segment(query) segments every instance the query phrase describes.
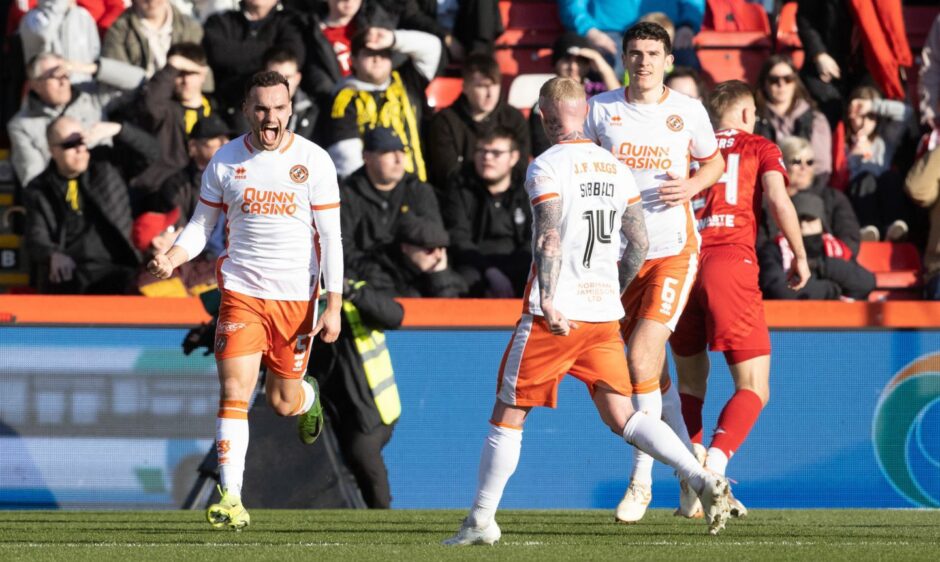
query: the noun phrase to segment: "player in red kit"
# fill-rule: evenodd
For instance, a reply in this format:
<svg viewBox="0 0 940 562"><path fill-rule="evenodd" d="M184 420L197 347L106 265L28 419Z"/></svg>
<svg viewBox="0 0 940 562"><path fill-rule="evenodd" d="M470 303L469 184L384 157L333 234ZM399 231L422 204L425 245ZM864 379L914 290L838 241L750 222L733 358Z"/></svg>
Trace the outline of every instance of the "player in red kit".
<svg viewBox="0 0 940 562"><path fill-rule="evenodd" d="M725 161L725 172L718 182L695 197L693 205L701 238L701 255L698 275L684 312L670 340L677 368L683 417L699 458L705 457L705 467L724 476L729 460L747 436L769 396L770 342L758 280L759 269L755 249L758 219L762 206L762 196L767 198L769 210L796 254L789 272L790 288L797 290L805 285L810 276L797 215L786 191L788 179L779 148L767 139L753 134L756 108L751 88L742 81L729 81L717 85L706 104L716 125L718 144ZM734 379L736 391L722 411L706 455L702 443L702 409L710 366L706 346L713 351L723 351ZM683 489L679 514L693 518L700 508L694 495ZM732 514L743 516L747 511L740 502L732 501Z"/></svg>

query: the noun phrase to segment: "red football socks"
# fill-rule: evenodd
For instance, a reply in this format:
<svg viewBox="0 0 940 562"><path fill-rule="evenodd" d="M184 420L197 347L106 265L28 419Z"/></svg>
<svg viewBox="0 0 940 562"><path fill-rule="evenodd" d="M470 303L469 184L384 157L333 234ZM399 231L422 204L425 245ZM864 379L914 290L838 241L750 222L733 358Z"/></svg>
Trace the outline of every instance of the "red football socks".
<svg viewBox="0 0 940 562"><path fill-rule="evenodd" d="M680 393L682 415L692 443L702 444L702 428L703 424L702 417L702 413L704 402L702 399L690 394Z"/></svg>
<svg viewBox="0 0 940 562"><path fill-rule="evenodd" d="M737 391L728 402L721 413L718 422L710 447L720 449L730 459L746 438L758 418L763 406L761 399L757 394L749 390L743 389ZM701 428L701 409L699 409L698 423ZM685 395L683 395L683 414L685 415ZM685 417L688 423L689 418Z"/></svg>

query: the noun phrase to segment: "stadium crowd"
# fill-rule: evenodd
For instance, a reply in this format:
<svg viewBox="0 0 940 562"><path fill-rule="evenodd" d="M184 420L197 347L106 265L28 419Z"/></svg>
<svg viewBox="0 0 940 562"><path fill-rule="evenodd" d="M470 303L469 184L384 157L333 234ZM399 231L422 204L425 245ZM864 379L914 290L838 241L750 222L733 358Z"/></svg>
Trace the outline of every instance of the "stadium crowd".
<svg viewBox="0 0 940 562"><path fill-rule="evenodd" d="M149 256L169 247L196 205L202 172L217 149L247 131L240 109L246 79L259 70L276 70L288 80L294 109L289 128L327 149L341 179L343 243L350 297L358 281L368 279L400 296L521 298L531 258L532 213L522 186L526 163L547 148L538 107L518 109L509 104L493 43L505 31L497 0L131 0L22 0L4 3L7 35L4 47L2 109L18 201L25 209L24 248L31 265L31 286L40 293L178 296L198 293L213 285L215 259L225 247L225 228L220 224L204 254L167 281L157 281L142 269ZM875 287L875 277L857 262L862 241L911 242L922 254L924 298L940 300L940 17L933 23L919 58L908 48L900 1L800 0L796 20L806 60L800 67L785 54L767 57L754 84L758 109L757 132L781 146L814 280L797 294L786 289L787 247L765 212L758 239L762 289L767 298L866 300ZM556 38L550 56L555 74L579 79L591 96L623 85L622 31L641 19L663 24L673 37L677 63L666 80L670 88L700 100L709 94L696 54L695 37L702 30L740 29L753 6L743 0L680 0L657 2L660 12L643 13L644 2L619 0L558 0L558 12L567 31ZM430 108L426 90L435 76L461 76L463 93L447 108ZM760 2L774 22L781 2ZM916 100L908 96L908 80L917 80Z"/></svg>

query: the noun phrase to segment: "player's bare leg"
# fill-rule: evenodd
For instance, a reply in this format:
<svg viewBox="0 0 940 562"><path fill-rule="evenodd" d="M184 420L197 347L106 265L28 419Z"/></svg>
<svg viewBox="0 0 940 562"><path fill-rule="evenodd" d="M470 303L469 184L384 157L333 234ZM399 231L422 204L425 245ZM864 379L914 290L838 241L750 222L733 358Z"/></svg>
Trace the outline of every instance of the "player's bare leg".
<svg viewBox="0 0 940 562"><path fill-rule="evenodd" d="M689 436L692 446L693 453L704 466L706 458L706 450L702 444L702 406L707 388L707 382L710 366L708 354L704 351L696 355L684 357L674 354L673 357L677 368L678 388L678 395L683 421L686 428L685 434ZM685 481L680 480L680 504L675 514L679 516L690 518L702 517L701 505L698 498Z"/></svg>
<svg viewBox="0 0 940 562"><path fill-rule="evenodd" d="M208 521L216 528L227 527L237 529L245 527L250 523L250 517L241 502L242 481L249 438L248 419L249 404L256 385L261 362L261 352L249 354L217 361L221 398L217 420L216 443L221 484L220 488L221 498L220 502L209 507L206 513Z"/></svg>
<svg viewBox="0 0 940 562"><path fill-rule="evenodd" d="M715 433L709 446L706 467L720 474L725 474L728 461L746 438L763 408L769 399L769 381L770 355L760 355L729 366L735 383L736 392L724 407L719 418ZM737 517L747 516L747 509L739 500L731 498L732 514Z"/></svg>
<svg viewBox="0 0 940 562"><path fill-rule="evenodd" d="M527 415L531 408L511 406L497 399L490 420L490 431L484 442L478 474L478 487L473 505L468 515L455 535L442 542L448 546L493 545L501 538L501 531L495 520L495 513L507 482L516 469L521 451L522 430Z"/></svg>
<svg viewBox="0 0 940 562"><path fill-rule="evenodd" d="M671 332L668 328L659 322L647 319L639 319L627 345L627 356L633 390L633 405L635 410L644 412L658 420L662 415L662 398L660 390L660 379L665 359L665 347ZM636 523L642 519L651 500L652 470L653 458L640 450L636 449L630 483L623 498L616 508L615 516L618 521L625 523Z"/></svg>
<svg viewBox="0 0 940 562"><path fill-rule="evenodd" d="M597 386L593 398L601 418L612 431L620 435L628 443L675 469L678 474L689 483L702 500L711 535L716 534L723 528L729 515L728 494L729 489L727 481L721 476L706 471L670 428L662 420L635 410L630 399L602 386Z"/></svg>
<svg viewBox="0 0 940 562"><path fill-rule="evenodd" d="M266 394L268 403L278 416L300 416L298 423L299 436L302 442L309 445L315 442L322 430L324 420L317 382L312 376L308 375L301 379L285 378L269 372L266 382Z"/></svg>

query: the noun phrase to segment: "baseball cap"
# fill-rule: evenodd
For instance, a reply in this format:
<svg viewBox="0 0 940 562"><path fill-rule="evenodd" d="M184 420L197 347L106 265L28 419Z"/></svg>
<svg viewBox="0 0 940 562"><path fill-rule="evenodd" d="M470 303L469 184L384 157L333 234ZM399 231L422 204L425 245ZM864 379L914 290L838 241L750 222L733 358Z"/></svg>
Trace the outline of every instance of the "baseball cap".
<svg viewBox="0 0 940 562"><path fill-rule="evenodd" d="M175 207L167 213L151 212L146 212L142 214L134 220L132 230L132 242L137 249L143 252L148 250L154 238L162 233L170 226L175 225L180 216L180 211L179 207Z"/></svg>
<svg viewBox="0 0 940 562"><path fill-rule="evenodd" d="M584 48L593 48L590 42L585 38L573 32L567 32L558 37L552 47L552 63L553 65L563 58L569 55L568 50L573 47Z"/></svg>
<svg viewBox="0 0 940 562"><path fill-rule="evenodd" d="M383 127L375 127L365 132L363 136L363 150L371 152L380 152L403 151L404 146L400 138L391 128Z"/></svg>
<svg viewBox="0 0 940 562"><path fill-rule="evenodd" d="M808 217L814 219L820 219L824 221L825 213L825 206L823 200L818 195L805 191L801 191L790 197L799 218Z"/></svg>
<svg viewBox="0 0 940 562"><path fill-rule="evenodd" d="M398 232L398 237L399 241L416 246L426 248L436 248L449 246L449 235L442 225L437 221L431 219L414 216L406 216L399 225Z"/></svg>
<svg viewBox="0 0 940 562"><path fill-rule="evenodd" d="M230 132L228 127L222 119L215 115L209 115L208 117L198 120L191 130L189 137L191 139L203 140L215 138L221 136L229 136Z"/></svg>

